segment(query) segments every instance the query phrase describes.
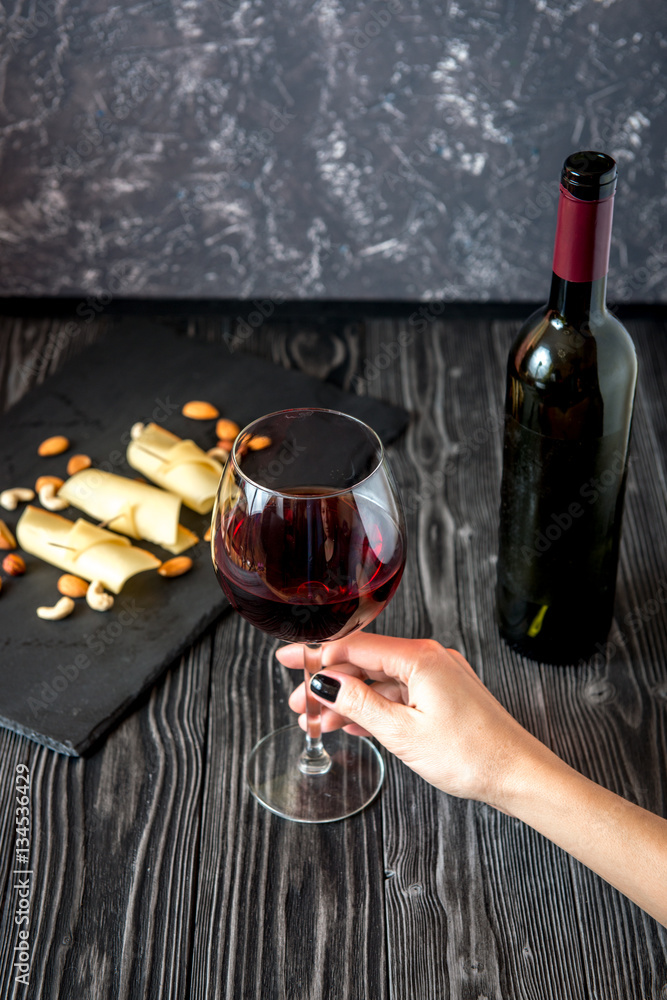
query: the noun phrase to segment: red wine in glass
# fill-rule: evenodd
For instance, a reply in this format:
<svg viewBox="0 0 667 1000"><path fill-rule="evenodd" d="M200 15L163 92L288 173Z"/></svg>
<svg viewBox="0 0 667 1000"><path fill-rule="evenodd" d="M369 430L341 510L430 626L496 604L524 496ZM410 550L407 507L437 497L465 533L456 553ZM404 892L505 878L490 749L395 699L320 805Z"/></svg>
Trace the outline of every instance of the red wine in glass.
<svg viewBox="0 0 667 1000"><path fill-rule="evenodd" d="M396 591L404 566L403 532L377 503L351 494L331 494L315 487L298 489L292 496L272 498L259 513L248 513L245 503L239 504L228 513L215 536L214 545L216 571L220 585L234 608L260 630L289 642L317 643L345 636L369 623L380 613Z"/></svg>

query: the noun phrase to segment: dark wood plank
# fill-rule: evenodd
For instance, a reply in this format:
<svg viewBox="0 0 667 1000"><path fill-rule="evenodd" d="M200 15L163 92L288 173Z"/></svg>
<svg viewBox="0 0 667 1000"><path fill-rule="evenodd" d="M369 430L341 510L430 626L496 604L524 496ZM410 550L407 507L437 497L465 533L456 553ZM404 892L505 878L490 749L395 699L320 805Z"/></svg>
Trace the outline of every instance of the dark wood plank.
<svg viewBox="0 0 667 1000"><path fill-rule="evenodd" d="M667 453L667 407L665 403L665 338L667 333L665 320L652 319L632 319L626 324L636 346L639 362L639 383L638 390L642 397L647 413L651 439L657 453L663 458Z"/></svg>
<svg viewBox="0 0 667 1000"><path fill-rule="evenodd" d="M276 645L236 618L218 629L218 650L212 682L208 753L210 767L203 821L205 869L220 873L215 882L205 881L200 888L195 935L193 996L305 998L310 1000L384 998L387 994L383 917L383 877L379 804L359 816L329 827L289 824L259 808L244 785L243 764L257 739L273 729L294 720L285 702L297 679L272 660ZM232 350L241 349L348 388L358 353L358 330L353 325L327 332L300 324L263 324L249 336L231 334L223 324L202 320L190 329L192 334L226 339ZM225 926L224 941L212 941L207 929L212 926Z"/></svg>
<svg viewBox="0 0 667 1000"><path fill-rule="evenodd" d="M217 630L211 682L199 878L194 937L192 997L296 1000L383 999L386 995L380 809L378 803L343 823L311 826L286 822L258 806L245 785L244 764L254 744L271 730L294 721L286 700L298 679L274 660L276 644L233 614Z"/></svg>
<svg viewBox="0 0 667 1000"><path fill-rule="evenodd" d="M464 612L461 623L461 648L487 685L524 725L546 743L550 742L550 719L544 709L544 693L537 666L514 655L499 640L494 619L494 596L501 455L505 349L496 347L495 331L489 326L459 338L453 369L461 369L455 380L456 403L447 410L454 422L452 437L462 443L456 474L447 479L447 501L460 528L458 533L459 603ZM484 908L499 955L497 972L501 995L539 996L549 983L558 983L561 997L582 997L585 960L578 943L567 856L531 830L483 805L476 808L480 866L488 877L484 885ZM466 388L467 375L477 372L473 390Z"/></svg>
<svg viewBox="0 0 667 1000"><path fill-rule="evenodd" d="M36 864L44 876L43 891L33 901L39 916L33 961L37 974L35 995L58 996L72 991L101 996L184 996L201 981L201 969L189 967L195 937L191 920L206 906L205 887L217 882L219 870L237 878L237 890L224 898L218 921L199 925L208 948L212 926L229 927L222 950L216 934L216 956L230 962L223 981L211 980L227 997L252 989L262 996L303 996L299 983L312 979L313 996L365 996L368 984L376 997L386 996L381 889L382 885L378 806L359 819L327 829L302 827L275 820L254 804L244 786L242 757L229 752L231 729L223 719L222 739L208 738L209 789L236 787L248 821L237 824L227 802L219 813L228 831L237 835L209 868L206 836L199 851L201 749L208 704L208 680L196 682L197 696L183 689L183 667L176 667L154 691L149 703L124 722L94 757L69 772L58 756L47 755L48 776L35 782L34 794L43 805L34 820L50 850L36 854ZM243 653L266 641L241 621L234 624L228 640ZM76 906L60 906L55 917L46 901L76 887ZM352 970L339 960L356 946L359 933L365 943ZM67 962L60 961L62 929L67 928ZM141 770L144 743L152 750L147 772ZM372 881L376 891L350 893L350 886L365 887ZM255 857L261 862L259 885L252 879ZM265 958L263 974L257 977L258 947ZM245 628L247 643L239 642L235 627ZM174 758L175 745L193 760ZM208 667L200 657L195 665L200 674ZM248 732L249 719L242 719L241 731ZM101 926L97 913L110 914ZM257 905L266 915L257 923ZM300 882L295 879L298 862L302 872ZM291 690L292 677L282 677ZM183 716L183 698L190 710Z"/></svg>
<svg viewBox="0 0 667 1000"><path fill-rule="evenodd" d="M629 642L625 649L614 649L574 669L531 664L500 646L498 652L507 665L496 691L514 714L569 763L598 782L655 811L663 812L665 773L660 761L660 725L655 718L661 707L655 696L655 670L665 679L664 654L647 668L645 656ZM560 878L549 890L551 895L561 890L571 896L571 903L560 926L576 926L580 941L576 996L658 996L667 967L664 932L652 921L654 932L663 944L647 949L643 926L648 918L618 893L578 863L558 851ZM617 596L617 619L624 614L628 577L639 573L650 590L655 576L655 564L633 546L636 525L643 522L640 538L648 524L654 523L659 536L665 532L665 509L645 486L653 473L641 456L641 442L645 440L643 402L639 394L635 422L635 458L626 507L625 524ZM539 690L542 709L539 729L525 713L526 691L532 686ZM652 510L648 517L637 512L636 501L640 494ZM509 346L514 330L504 325L499 337ZM548 870L543 870L535 885L548 885ZM485 680L493 689L498 682L486 670ZM644 787L647 773L653 781L652 794ZM499 662L490 648L489 663ZM649 974L652 966L661 971L657 977ZM570 886L563 867L564 861L568 865ZM648 755L646 770L641 762ZM652 626L660 631L657 619Z"/></svg>
<svg viewBox="0 0 667 1000"><path fill-rule="evenodd" d="M405 442L395 446L405 459L399 465L412 519L424 611L410 620L416 634L428 634L461 650L508 709L560 755L593 778L659 811L665 775L659 759L664 747L664 703L655 697L657 676L665 678L664 655L644 676L620 657L613 662L617 704L600 715L599 702L605 700L605 672L595 665L567 670L536 665L515 655L499 641L493 618L497 516L501 462L499 414L502 410L505 356L516 326L454 323L438 324L369 390L391 399L401 378L404 404L416 414ZM398 764L389 767L389 785L384 797L385 864L400 876L387 891L390 974L394 996L536 996L556 981L562 997L614 996L620 980L625 983L625 995L652 997L666 971L664 934L652 920L653 940L648 948L641 927L649 919L619 894L536 833L486 807L461 803L416 785L412 775ZM646 547L651 522L664 526L666 513L650 490L640 491L649 508L636 531ZM369 356L399 335L391 324L367 321ZM620 709L634 686L646 710L624 719ZM644 551L633 557L643 579L654 578L653 562ZM648 749L647 769L655 794L641 794L641 759ZM665 649L657 620L644 631L645 641ZM407 581L385 615L390 619L410 585ZM437 864L443 844L455 843L446 863ZM640 468L641 481L651 474L649 466ZM629 499L628 519L638 522ZM631 760L635 782L626 781ZM416 824L421 832L418 848L413 833Z"/></svg>
<svg viewBox="0 0 667 1000"><path fill-rule="evenodd" d="M18 927L15 922L19 897L15 887L16 882L14 871L18 866L23 870L26 866L16 858L16 769L19 764L28 766L31 778L35 771L35 761L40 753L40 748L14 733L0 728L0 981L3 997L23 997L26 992L25 987L15 982L17 971L13 966L17 959L14 949L18 942ZM29 938L31 947L34 939L32 933Z"/></svg>
<svg viewBox="0 0 667 1000"><path fill-rule="evenodd" d="M187 996L190 973L192 923L194 918L193 889L199 864L202 764L211 641L210 637L204 639L157 684L146 704L124 721L92 758L73 760L2 731L2 774L14 774L16 762L25 758L31 769L33 831L31 861L34 877L32 885L30 937L32 955L29 990L13 989L3 996L54 998L76 996L127 998ZM3 924L0 953L3 981L9 987L6 956L15 943L15 927ZM10 884L3 886L3 914L13 911L15 901ZM2 838L2 871L8 871L12 838Z"/></svg>
<svg viewBox="0 0 667 1000"><path fill-rule="evenodd" d="M572 693L554 687L551 710L561 718L557 731L574 735L558 742L560 755L572 754L574 766L625 797L662 815L667 815L667 715L666 708L667 675L665 651L667 647L667 502L665 450L658 447L659 419L664 427L664 407L665 329L653 324L653 329L630 326L638 348L640 370L626 502L614 624L606 647ZM587 972L591 996L614 990L620 995L661 996L667 976L667 932L580 865L570 861L583 942L590 957ZM595 940L592 928L606 924L608 931Z"/></svg>
<svg viewBox="0 0 667 1000"><path fill-rule="evenodd" d="M0 927L0 968L5 995L39 997L88 996L107 997L186 996L190 974L191 944L201 807L202 750L205 733L212 638L206 636L169 672L141 707L120 725L94 757L72 761L0 729L1 776L11 785L17 762L27 762L32 776L31 805L33 826L31 865L35 873L32 892L30 938L32 956L29 991L13 983L11 965L17 930L12 920L17 898L9 878L2 885L3 918ZM53 344L61 351L47 352L50 371L85 344L83 339L53 339L53 327L13 320L3 359L10 384L16 385L16 368L46 345ZM1 839L3 873L11 872L12 830ZM12 787L2 789L2 823L11 825ZM87 341L93 340L106 326L102 322L86 329Z"/></svg>
<svg viewBox="0 0 667 1000"><path fill-rule="evenodd" d="M420 998L461 995L462 982L475 981L479 993L494 995L493 970L488 981L486 958L480 975L479 955L486 950L484 923L475 918L480 873L472 870L470 860L475 855L471 804L454 801L428 786L397 760L389 757L387 784L382 797L383 808L388 944L391 996ZM407 509L408 531L408 560L402 586L377 623L378 632L415 636L441 636L456 623L455 567L452 554L452 517L442 502L443 484L439 477L444 411L439 407L444 389L442 355L433 349L437 339L430 336L416 337L410 351L400 350L399 335L411 332L407 322L379 320L367 323L368 337L362 371L367 373L363 391L383 397L401 396L414 417L405 437L390 449L389 458L396 472ZM478 951L471 959L460 950L461 936L472 921L476 927ZM386 363L396 353L395 362Z"/></svg>
<svg viewBox="0 0 667 1000"><path fill-rule="evenodd" d="M166 674L147 699L89 760L69 760L0 730L0 969L3 997L185 997L414 1000L454 997L662 998L667 977L667 932L589 871L525 826L483 805L453 799L434 790L389 756L387 784L378 803L354 819L325 828L288 824L258 807L244 787L243 762L256 738L291 718L286 699L295 682L273 659L275 644L231 615ZM319 358L312 330L303 324L262 325L240 348L337 381L358 391L406 405L415 415L406 435L388 449L408 506L411 548L404 583L376 627L390 634L431 635L464 651L487 684L518 719L582 772L651 808L665 812L667 645L664 605L651 612L665 564L665 491L664 330L645 320L632 325L642 364L643 395L638 406L617 602L616 629L635 607L647 618L626 642L597 662L566 670L535 665L511 653L497 638L493 615L503 369L515 324L446 319L417 334L407 320L374 318L364 326L327 330ZM33 822L32 973L28 992L11 984L15 894L10 881L15 763L26 761L31 770ZM3 405L17 397L16 364L53 336L53 325L4 319L0 341ZM191 334L218 339L230 328L216 319L191 325ZM66 357L66 344L47 361L55 366ZM409 346L401 345L400 332L414 335Z"/></svg>
<svg viewBox="0 0 667 1000"><path fill-rule="evenodd" d="M107 328L107 319L103 315L85 323L77 319L35 319L0 316L0 412L4 411L20 399L34 384L40 384L51 374L100 336Z"/></svg>
<svg viewBox="0 0 667 1000"><path fill-rule="evenodd" d="M235 315L192 317L188 324L188 335L212 341L224 341L231 353L241 351L265 358L284 368L294 368L321 380L331 381L345 389L353 389L352 380L359 375L360 345L364 336L364 320L350 321L325 317L278 322L267 319L252 328L246 320L252 314L254 323L260 315L257 310L246 308Z"/></svg>

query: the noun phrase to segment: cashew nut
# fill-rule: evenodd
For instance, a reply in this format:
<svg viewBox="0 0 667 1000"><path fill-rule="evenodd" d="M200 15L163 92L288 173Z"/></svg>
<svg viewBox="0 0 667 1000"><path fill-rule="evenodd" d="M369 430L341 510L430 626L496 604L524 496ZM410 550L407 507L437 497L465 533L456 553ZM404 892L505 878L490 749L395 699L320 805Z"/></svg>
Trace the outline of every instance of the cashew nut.
<svg viewBox="0 0 667 1000"><path fill-rule="evenodd" d="M51 607L43 606L37 608L37 614L40 618L48 620L58 620L63 619L71 614L75 606L74 602L70 597L64 596L58 600L55 606Z"/></svg>
<svg viewBox="0 0 667 1000"><path fill-rule="evenodd" d="M114 605L114 599L112 595L104 591L102 581L96 580L90 583L86 595L86 600L89 606L94 610L103 612L108 610Z"/></svg>
<svg viewBox="0 0 667 1000"><path fill-rule="evenodd" d="M6 490L0 493L0 505L7 510L15 510L19 502L27 502L33 500L35 495L33 490L19 487Z"/></svg>
<svg viewBox="0 0 667 1000"><path fill-rule="evenodd" d="M53 483L47 483L41 487L38 494L40 502L47 510L52 511L62 510L69 506L68 502L56 495L55 488Z"/></svg>
<svg viewBox="0 0 667 1000"><path fill-rule="evenodd" d="M136 440L141 437L144 431L145 427L144 423L140 422L136 422L131 428L130 432L130 436L132 440Z"/></svg>

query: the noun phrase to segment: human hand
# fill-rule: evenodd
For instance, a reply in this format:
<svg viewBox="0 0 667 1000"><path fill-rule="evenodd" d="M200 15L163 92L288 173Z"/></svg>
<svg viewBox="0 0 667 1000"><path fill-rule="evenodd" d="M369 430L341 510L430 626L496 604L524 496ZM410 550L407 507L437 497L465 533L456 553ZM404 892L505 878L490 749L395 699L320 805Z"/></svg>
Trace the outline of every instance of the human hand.
<svg viewBox="0 0 667 1000"><path fill-rule="evenodd" d="M516 722L487 689L461 654L430 640L413 640L360 633L323 645L322 668L311 684L311 692L323 706L322 727L324 732L342 727L354 735L371 735L431 784L453 795L484 801L505 811L511 811L513 787L529 759L531 769L539 765L540 757L551 752ZM276 655L280 662L291 669L303 668L303 647L297 644L281 648ZM305 728L305 691L303 683L291 695L289 705L299 716L300 727Z"/></svg>

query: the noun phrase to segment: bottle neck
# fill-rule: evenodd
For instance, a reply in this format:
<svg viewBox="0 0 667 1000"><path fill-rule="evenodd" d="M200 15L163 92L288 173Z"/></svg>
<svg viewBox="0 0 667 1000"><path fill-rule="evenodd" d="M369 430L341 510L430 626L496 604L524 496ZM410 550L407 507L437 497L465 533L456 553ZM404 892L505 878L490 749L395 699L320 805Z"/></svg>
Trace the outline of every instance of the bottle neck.
<svg viewBox="0 0 667 1000"><path fill-rule="evenodd" d="M576 325L588 319L591 314L598 314L606 312L606 293L607 275L593 281L581 282L566 281L554 272L552 276L551 288L548 303L548 308L567 318L570 323Z"/></svg>
<svg viewBox="0 0 667 1000"><path fill-rule="evenodd" d="M572 321L586 318L592 313L605 311L606 285L610 245L613 208L613 196L601 200L585 201L575 197L561 185L553 263L553 278L548 306Z"/></svg>

